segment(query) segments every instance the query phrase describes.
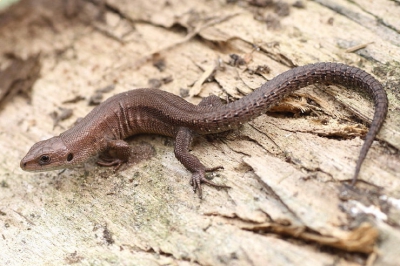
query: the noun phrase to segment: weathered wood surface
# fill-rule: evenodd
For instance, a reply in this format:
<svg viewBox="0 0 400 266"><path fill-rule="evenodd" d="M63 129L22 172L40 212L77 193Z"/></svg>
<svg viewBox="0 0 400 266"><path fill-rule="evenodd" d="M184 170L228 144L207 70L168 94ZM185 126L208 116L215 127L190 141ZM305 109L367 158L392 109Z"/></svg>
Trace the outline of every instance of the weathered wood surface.
<svg viewBox="0 0 400 266"><path fill-rule="evenodd" d="M25 60L40 53L40 75L34 84L29 99L20 94L2 104L0 114L0 265L62 265L75 263L85 265L297 265L397 265L400 252L400 115L400 47L399 1L380 0L362 1L322 0L295 2L261 1L192 1L176 0L108 1L100 4L96 1L26 1L1 12L0 18L0 70L5 70L18 58ZM137 136L130 141L138 150L135 162L114 174L111 169L99 168L92 162L83 167L62 172L26 173L19 169L19 161L34 142L60 133L89 111L88 99L98 89L114 85L114 90L104 93L104 98L126 90L158 84L162 90L193 95L186 100L196 103L211 93L230 100L238 99L290 67L321 61L337 61L360 67L374 74L386 87L390 104L388 117L362 168L357 189L346 188L346 181L352 177L356 160L373 110L372 103L354 91L333 87L327 92L321 87L311 87L300 90L270 113L262 116L226 136L213 139L202 137L194 144L193 153L208 166L223 165L225 169L216 173L213 180L233 187L226 191L204 186L204 200L199 200L188 184L190 173L173 157L173 140L160 136ZM59 108L72 109L73 115L54 126L50 113L61 112ZM237 54L246 65L232 66L230 54ZM63 103L78 96L85 99L72 103ZM366 47L353 52L345 52L359 45ZM254 2L271 4L255 7ZM18 78L34 80L26 75Z"/></svg>

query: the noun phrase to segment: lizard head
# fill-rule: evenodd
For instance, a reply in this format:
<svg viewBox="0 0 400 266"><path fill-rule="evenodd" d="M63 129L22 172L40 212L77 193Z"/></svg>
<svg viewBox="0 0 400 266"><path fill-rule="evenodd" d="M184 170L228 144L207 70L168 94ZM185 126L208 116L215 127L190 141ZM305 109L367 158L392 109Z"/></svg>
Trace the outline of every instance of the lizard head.
<svg viewBox="0 0 400 266"><path fill-rule="evenodd" d="M41 141L33 145L25 157L21 160L20 165L21 169L28 171L46 171L67 168L75 164L74 159L74 155L67 148L62 139L58 136L45 140Z"/></svg>

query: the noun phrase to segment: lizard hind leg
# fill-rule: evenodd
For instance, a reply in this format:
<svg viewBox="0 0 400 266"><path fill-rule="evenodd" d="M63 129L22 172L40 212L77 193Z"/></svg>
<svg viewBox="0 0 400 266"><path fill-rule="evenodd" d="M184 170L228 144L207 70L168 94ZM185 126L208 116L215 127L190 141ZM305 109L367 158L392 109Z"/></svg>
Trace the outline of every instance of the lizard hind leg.
<svg viewBox="0 0 400 266"><path fill-rule="evenodd" d="M127 163L131 152L131 148L128 143L123 140L110 140L107 144L107 149L106 151L99 155L99 159L97 162L98 165L109 167L114 166L114 171L116 171L123 165L121 164Z"/></svg>
<svg viewBox="0 0 400 266"><path fill-rule="evenodd" d="M188 128L180 127L176 135L175 146L175 150L174 150L176 158L190 171L192 172L191 184L193 187L194 191L198 190L199 195L200 199L202 196L202 192L201 183L205 183L212 186L224 188L230 188L229 186L221 185L215 183L205 178L205 173L213 171L224 168L221 166L210 168L205 167L196 156L192 155L189 151L189 147L193 138L193 134Z"/></svg>

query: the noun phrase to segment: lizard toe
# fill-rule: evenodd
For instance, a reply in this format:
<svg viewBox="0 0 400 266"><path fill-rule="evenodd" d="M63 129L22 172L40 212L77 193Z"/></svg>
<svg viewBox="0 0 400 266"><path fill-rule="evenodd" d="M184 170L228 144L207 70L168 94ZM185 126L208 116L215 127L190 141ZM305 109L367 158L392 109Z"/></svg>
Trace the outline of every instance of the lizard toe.
<svg viewBox="0 0 400 266"><path fill-rule="evenodd" d="M123 163L125 163L127 162L123 160L116 158L118 159L111 159L107 158L107 160L105 160L102 158L96 162L96 163L101 166L108 167L114 167L113 171L115 172L121 167Z"/></svg>
<svg viewBox="0 0 400 266"><path fill-rule="evenodd" d="M225 168L222 166L215 166L217 167L207 168L206 167L205 172L212 172L223 169Z"/></svg>
<svg viewBox="0 0 400 266"><path fill-rule="evenodd" d="M216 167L214 168L210 168L203 171L198 171L194 173L193 174L190 183L193 187L194 192L198 191L199 198L202 198L202 189L201 184L204 183L214 187L225 188L230 188L229 186L218 184L213 182L209 180L205 177L205 172L209 170L216 171L214 170L221 169L221 167Z"/></svg>

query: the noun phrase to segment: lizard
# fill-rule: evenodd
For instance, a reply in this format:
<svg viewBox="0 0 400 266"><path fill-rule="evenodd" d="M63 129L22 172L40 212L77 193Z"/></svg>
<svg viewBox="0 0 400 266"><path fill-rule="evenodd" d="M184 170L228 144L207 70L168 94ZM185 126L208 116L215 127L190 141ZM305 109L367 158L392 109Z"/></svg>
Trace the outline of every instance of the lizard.
<svg viewBox="0 0 400 266"><path fill-rule="evenodd" d="M358 87L369 93L374 101L375 112L357 161L355 171L352 180L352 186L356 183L362 164L375 137L379 131L385 119L388 108L388 101L386 93L381 83L368 73L358 68L339 63L326 62L307 65L294 68L280 74L246 96L236 101L224 104L214 95L207 96L197 105L188 102L179 96L157 89L135 89L117 94L109 98L90 112L73 127L57 136L39 142L33 145L27 154L20 162L20 167L26 171L45 171L75 167L83 163L93 156L98 156L97 163L103 166L114 166L114 171L129 160L130 146L124 139L133 135L146 133L163 135L175 138L174 151L176 157L192 174L191 183L194 191L198 190L201 199L202 193L201 183L205 183L217 187L229 188L206 179L205 173L224 168L220 166L209 168L203 165L198 158L189 152L189 148L193 139L197 135L213 134L234 129L266 112L293 91L312 84L340 85L347 87Z"/></svg>

